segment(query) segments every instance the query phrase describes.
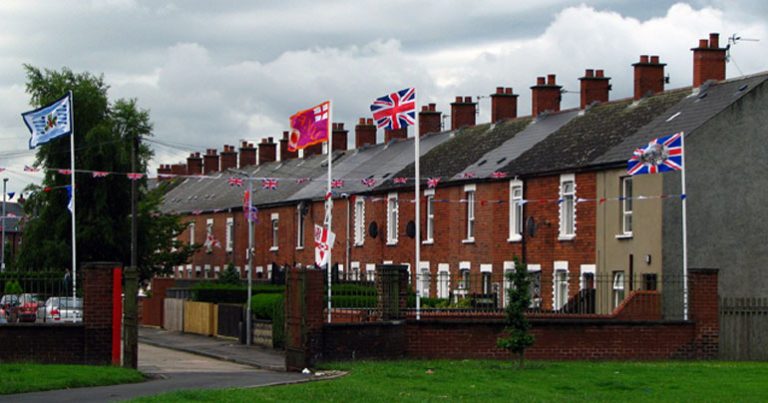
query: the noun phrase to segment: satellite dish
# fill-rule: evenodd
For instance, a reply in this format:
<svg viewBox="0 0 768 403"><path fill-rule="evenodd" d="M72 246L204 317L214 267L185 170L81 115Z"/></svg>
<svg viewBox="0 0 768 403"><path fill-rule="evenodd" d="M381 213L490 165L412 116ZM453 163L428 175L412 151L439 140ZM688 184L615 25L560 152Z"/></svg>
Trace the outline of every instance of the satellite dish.
<svg viewBox="0 0 768 403"><path fill-rule="evenodd" d="M377 237L378 233L378 227L376 222L374 221L370 223L368 229L369 236L370 236L375 239Z"/></svg>
<svg viewBox="0 0 768 403"><path fill-rule="evenodd" d="M413 238L415 237L416 231L415 226L415 222L412 220L408 222L406 226L406 233L408 237Z"/></svg>

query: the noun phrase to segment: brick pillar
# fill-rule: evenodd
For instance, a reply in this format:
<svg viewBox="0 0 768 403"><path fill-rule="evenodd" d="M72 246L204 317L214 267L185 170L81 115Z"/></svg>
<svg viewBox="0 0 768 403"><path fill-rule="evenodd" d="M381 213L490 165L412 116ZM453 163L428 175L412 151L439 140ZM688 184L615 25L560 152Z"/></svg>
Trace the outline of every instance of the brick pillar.
<svg viewBox="0 0 768 403"><path fill-rule="evenodd" d="M430 102L430 104L422 106L422 110L419 113L419 135L422 136L429 133L437 133L442 131L442 113L436 110L436 104Z"/></svg>
<svg viewBox="0 0 768 403"><path fill-rule="evenodd" d="M326 272L322 270L289 268L286 278L285 303L285 328L286 370L291 371L300 371L305 368L311 367L322 358L322 330L325 318L324 311L324 302L325 288L324 281Z"/></svg>
<svg viewBox="0 0 768 403"><path fill-rule="evenodd" d="M395 320L402 319L405 315L405 309L407 308L408 288L408 275L407 266L403 265L377 265L377 274L375 278L375 282L377 291L377 310L381 320Z"/></svg>
<svg viewBox="0 0 768 403"><path fill-rule="evenodd" d="M113 307L115 292L119 296L123 290L115 289L113 281L116 274L121 276L122 268L121 263L113 262L98 262L94 263L84 263L81 269L83 284L83 320L85 345L84 360L85 364L107 365L112 363L113 343L120 344L120 333L113 335Z"/></svg>
<svg viewBox="0 0 768 403"><path fill-rule="evenodd" d="M692 358L703 359L713 359L718 358L719 350L719 310L718 287L718 269L689 269L688 279L689 289L689 319L695 323L695 336L694 345L691 352Z"/></svg>

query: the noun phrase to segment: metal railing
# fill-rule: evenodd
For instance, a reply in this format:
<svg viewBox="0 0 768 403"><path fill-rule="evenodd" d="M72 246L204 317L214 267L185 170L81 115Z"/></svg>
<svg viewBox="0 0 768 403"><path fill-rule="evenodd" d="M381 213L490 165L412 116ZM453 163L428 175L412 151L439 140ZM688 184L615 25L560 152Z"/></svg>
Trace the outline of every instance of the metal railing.
<svg viewBox="0 0 768 403"><path fill-rule="evenodd" d="M0 274L0 324L15 323L75 323L82 322L83 301L80 296L73 297L71 279L62 272L56 271L52 272L6 272ZM79 296L82 290L78 289Z"/></svg>

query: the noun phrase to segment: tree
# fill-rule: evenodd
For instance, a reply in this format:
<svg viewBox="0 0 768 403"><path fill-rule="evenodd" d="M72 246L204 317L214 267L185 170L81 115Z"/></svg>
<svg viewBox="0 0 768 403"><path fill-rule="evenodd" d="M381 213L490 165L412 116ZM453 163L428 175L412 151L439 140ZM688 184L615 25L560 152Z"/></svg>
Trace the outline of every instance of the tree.
<svg viewBox="0 0 768 403"><path fill-rule="evenodd" d="M32 105L36 107L49 104L71 90L73 94L74 137L76 170L124 173L130 171L132 139L136 136L144 137L153 135L148 111L138 108L136 100L118 100L111 104L107 95L108 88L102 76L95 76L88 73L75 73L66 68L56 71L25 65L27 76L26 90L30 95ZM25 203L25 211L30 218L24 229L24 242L16 261L16 267L32 270L71 267L71 215L67 208L67 192L62 188L70 183L70 176L61 174L57 169L70 169L70 136L62 136L38 147L35 165L46 169L42 185L27 187L31 194ZM112 175L96 179L88 172L79 172L76 177L76 207L77 265L84 261L120 261L127 265L130 260L130 180L124 175ZM178 217L158 215L161 194L148 192L146 178L142 178L138 184L139 194L138 217L140 224L137 254L140 277L146 280L152 273L169 271L172 266L189 258L189 248L175 248L173 238L184 229ZM145 172L153 151L142 144L137 155L136 172Z"/></svg>
<svg viewBox="0 0 768 403"><path fill-rule="evenodd" d="M505 274L510 284L510 288L506 290L508 297L507 305L505 309L506 317L505 321L506 325L505 330L508 336L497 339L498 346L518 355L518 368L524 368L524 351L534 343L534 337L529 333L530 325L524 313L530 305L531 301L529 290L529 278L526 265L521 263L516 256L514 259L515 270Z"/></svg>
<svg viewBox="0 0 768 403"><path fill-rule="evenodd" d="M226 268L222 273L217 282L221 284L230 284L237 285L241 283L241 278L239 273L232 262L229 262Z"/></svg>

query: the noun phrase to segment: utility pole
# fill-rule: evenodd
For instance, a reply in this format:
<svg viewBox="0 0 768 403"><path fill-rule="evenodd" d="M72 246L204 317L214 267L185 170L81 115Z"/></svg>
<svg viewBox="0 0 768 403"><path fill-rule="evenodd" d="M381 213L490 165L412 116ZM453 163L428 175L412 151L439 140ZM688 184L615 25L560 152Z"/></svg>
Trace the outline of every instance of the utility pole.
<svg viewBox="0 0 768 403"><path fill-rule="evenodd" d="M248 285L247 289L246 318L246 346L252 346L252 314L251 309L253 265L254 232L252 216L253 196L253 181L249 174L247 174L249 186L248 189L248 206L246 207L248 210L245 215L248 228L248 245L247 256L248 264L247 281Z"/></svg>
<svg viewBox="0 0 768 403"><path fill-rule="evenodd" d="M123 367L137 369L138 353L137 349L138 337L137 321L138 313L137 299L138 283L137 254L137 179L131 179L131 246L130 267L125 271L124 276L125 285L124 288L124 358ZM134 133L132 137L131 158L131 172L136 174L137 159L140 140L138 134Z"/></svg>
<svg viewBox="0 0 768 403"><path fill-rule="evenodd" d="M6 185L9 178L3 178L3 192L2 215L2 244L0 247L0 271L3 272L5 271L5 230L6 224L5 226L6 220Z"/></svg>

